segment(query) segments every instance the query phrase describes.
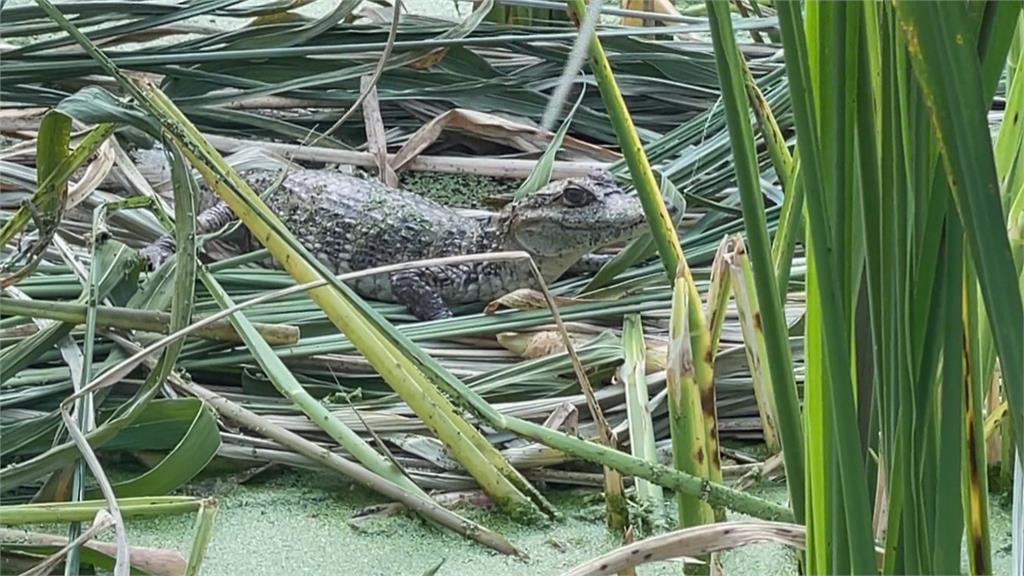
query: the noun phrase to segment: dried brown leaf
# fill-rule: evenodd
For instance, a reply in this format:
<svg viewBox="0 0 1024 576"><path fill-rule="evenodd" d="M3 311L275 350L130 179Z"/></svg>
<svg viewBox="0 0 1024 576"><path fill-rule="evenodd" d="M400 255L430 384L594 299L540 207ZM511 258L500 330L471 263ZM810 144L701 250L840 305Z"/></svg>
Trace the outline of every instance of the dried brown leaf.
<svg viewBox="0 0 1024 576"><path fill-rule="evenodd" d="M520 289L509 293L489 303L484 310L484 314L492 314L498 310L502 306L512 309L544 309L548 307L547 302L543 294L537 290L529 289ZM556 306L562 306L586 303L592 300L564 297L554 297L553 299Z"/></svg>
<svg viewBox="0 0 1024 576"><path fill-rule="evenodd" d="M773 542L804 549L806 530L802 525L775 522L735 521L691 527L626 545L611 552L582 564L567 572L562 576L592 576L616 574L644 563L683 558L696 563L692 558L760 542Z"/></svg>
<svg viewBox="0 0 1024 576"><path fill-rule="evenodd" d="M445 130L452 130L467 133L529 153L543 153L554 136L553 132L488 113L459 108L455 108L437 116L414 133L396 155L393 164L396 171L402 170L405 165L438 139ZM620 155L601 147L567 136L563 141L563 148L576 152L585 158L611 162L618 160Z"/></svg>

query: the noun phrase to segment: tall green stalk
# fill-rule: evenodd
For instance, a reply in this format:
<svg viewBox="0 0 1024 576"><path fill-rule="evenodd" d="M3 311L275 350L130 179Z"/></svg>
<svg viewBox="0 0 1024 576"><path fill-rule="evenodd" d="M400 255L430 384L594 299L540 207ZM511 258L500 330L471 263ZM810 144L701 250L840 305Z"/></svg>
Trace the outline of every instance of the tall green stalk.
<svg viewBox="0 0 1024 576"><path fill-rule="evenodd" d="M679 260L683 259L682 248L651 167L602 45L596 33L592 33L589 43L589 62L599 88L608 115L611 121L621 150L644 210L667 277L672 281L676 274ZM577 26L584 20L587 10L583 0L568 0L570 17Z"/></svg>
<svg viewBox="0 0 1024 576"><path fill-rule="evenodd" d="M978 299L973 291L964 289L963 323L965 336L961 344L964 369L962 374L963 402L962 406L963 414L962 421L964 444L962 452L962 487L963 515L965 524L968 564L971 574L991 574L991 537L989 527L988 467L983 430L983 382L978 381L977 356L979 305ZM964 267L963 284L970 287L976 283L969 256Z"/></svg>
<svg viewBox="0 0 1024 576"><path fill-rule="evenodd" d="M686 313L688 305L685 282L681 273L674 284L669 335L669 347L667 361L667 398L669 409L669 419L674 465L676 469L698 477L708 477L709 472L708 459L705 453L706 439L700 400L694 378L692 350L690 346ZM680 527L689 527L714 522L712 509L699 498L683 492L678 492L677 499Z"/></svg>
<svg viewBox="0 0 1024 576"><path fill-rule="evenodd" d="M636 457L651 462L657 462L655 435L650 411L648 407L649 400L646 383L646 346L640 315L629 315L624 318L622 337L624 357L624 362L620 370L620 379L625 389L631 453ZM661 487L642 478L635 481L637 500L651 509L651 517L656 520L660 515L663 502L663 491Z"/></svg>
<svg viewBox="0 0 1024 576"><path fill-rule="evenodd" d="M714 481L722 481L713 377L714 350L711 345L711 336L701 303L700 295L689 267L682 253L682 248L648 160L599 38L593 33L589 43L589 61L641 203L668 278L674 284L683 281L686 294L688 331L692 356L693 379L699 394L703 413L704 445L702 452L708 460L708 478ZM583 0L569 0L570 16L578 27L587 11Z"/></svg>
<svg viewBox="0 0 1024 576"><path fill-rule="evenodd" d="M834 243L826 197L834 192L823 176L818 113L811 80L808 48L799 1L783 0L778 3L779 18L785 52L789 85L801 164L801 177L805 187L808 216L807 222L819 291L824 332L823 336L827 381L832 385L827 397L838 433L833 438L833 447L838 460L839 482L841 486L849 555L848 561L852 573L866 573L873 570L874 556L870 524L869 504L857 428L856 414L849 408L855 404L851 379L852 369L849 347L849 319L845 317L839 271L833 258L837 248Z"/></svg>
<svg viewBox="0 0 1024 576"><path fill-rule="evenodd" d="M742 333L750 371L755 399L761 421L761 426L766 446L771 453L778 453L781 449L777 428L777 411L771 385L771 377L768 370L769 356L762 318L761 308L755 288L757 284L744 243L740 237L734 237L729 269L733 276L732 283Z"/></svg>
<svg viewBox="0 0 1024 576"><path fill-rule="evenodd" d="M788 331L771 256L771 246L764 214L764 204L758 178L757 159L742 70L742 57L736 45L727 3L710 1L707 3L727 120L733 151L737 179L741 195L745 227L750 246L751 260L758 301L761 305L761 317L753 322L764 326L768 369L770 373L774 396L792 506L798 522L804 519L804 453L802 424L789 344Z"/></svg>
<svg viewBox="0 0 1024 576"><path fill-rule="evenodd" d="M989 562L982 409L991 358L985 347L989 331L1004 370L1012 429L1019 434L1024 359L1007 351L1024 349L1020 270L1009 241L1015 233L1011 215L1008 236L996 225L1017 201L1021 137L1015 121L1020 88L1012 81L1007 115L995 156L986 117L1019 18L1020 4L1003 2L800 2L781 0L777 3L801 166L796 185L806 192L808 273L805 348L806 376L808 572L813 573L867 573L874 568L868 494L874 478L869 448L877 452L887 480L879 493L887 508L883 573L941 573L959 569L958 542L966 530L971 572L986 572ZM709 1L709 10L722 21L715 45L729 118L741 191L745 170L752 206L757 191L747 111L735 95L742 70L721 6ZM764 284L784 285L784 274L771 283L758 270L757 223L746 222L759 298ZM769 122L757 114L777 165L783 163ZM784 249L778 240L772 253L778 274ZM964 494L964 511L948 507L958 493ZM747 94L756 112L761 110L756 94ZM999 184L1016 183L1000 196ZM737 151L738 133L746 149Z"/></svg>
<svg viewBox="0 0 1024 576"><path fill-rule="evenodd" d="M986 77L979 63L979 46L968 40L977 37L970 26L975 19L970 18L965 5L958 3L900 1L896 6L903 33L913 48L909 51L915 75L925 94L933 129L938 139L950 190L964 227L999 357L1012 416L1010 424L1016 438L1020 438L1024 424L1024 355L1019 353L1024 347L1024 307L1018 286L1018 278L1008 239L1002 227L991 225L1003 219L993 148L986 120L988 105ZM988 35L1008 38L1016 24L1020 8L1019 3L1005 3L1011 6L999 13L997 21L985 21L995 33ZM995 53L988 59L1004 66L1009 41L1002 45L991 41ZM982 58L990 55L982 51Z"/></svg>

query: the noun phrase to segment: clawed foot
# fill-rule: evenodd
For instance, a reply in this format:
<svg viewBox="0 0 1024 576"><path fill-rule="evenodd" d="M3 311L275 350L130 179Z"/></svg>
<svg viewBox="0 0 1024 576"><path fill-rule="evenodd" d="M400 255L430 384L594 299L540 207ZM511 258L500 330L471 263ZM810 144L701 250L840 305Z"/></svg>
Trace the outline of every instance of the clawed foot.
<svg viewBox="0 0 1024 576"><path fill-rule="evenodd" d="M173 254L173 250L162 241L159 240L139 250L139 254L142 258L148 270L153 271L157 269Z"/></svg>
<svg viewBox="0 0 1024 576"><path fill-rule="evenodd" d="M392 290L397 302L404 304L414 317L422 321L438 320L452 317L451 311L433 283L433 276L427 271L414 269L394 273L390 277Z"/></svg>

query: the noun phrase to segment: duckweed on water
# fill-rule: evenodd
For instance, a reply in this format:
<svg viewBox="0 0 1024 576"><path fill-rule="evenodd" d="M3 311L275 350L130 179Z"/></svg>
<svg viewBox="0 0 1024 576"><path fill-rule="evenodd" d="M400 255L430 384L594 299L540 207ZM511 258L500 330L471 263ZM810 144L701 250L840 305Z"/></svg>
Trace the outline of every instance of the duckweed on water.
<svg viewBox="0 0 1024 576"><path fill-rule="evenodd" d="M240 486L233 478L220 474L191 484L181 492L215 497L220 505L214 532L202 574L212 576L299 574L311 576L345 574L357 576L422 574L444 558L438 576L467 574L553 576L617 547L620 543L608 533L599 510L591 507L600 500L593 490L550 490L545 494L563 514L562 519L542 525L519 525L500 513L474 508L460 508L460 513L505 535L530 556L527 560L503 556L445 531L433 528L413 516L402 514L351 521L358 511L385 502L367 489L346 483L336 477L307 471L284 470L268 473ZM786 547L774 544L755 544L724 554L726 573L770 576L796 573L794 554ZM175 548L187 556L193 523L191 515L130 521L129 540L135 545ZM995 575L1009 573L1009 507L995 497L992 510ZM679 563L668 562L646 565L639 571L645 576L676 575L681 573ZM787 489L781 483L757 487L751 492L777 502L785 502ZM730 513L730 519L744 519Z"/></svg>
<svg viewBox="0 0 1024 576"><path fill-rule="evenodd" d="M556 575L620 545L606 530L603 519L573 512L586 509L595 492L588 490L551 490L547 494L564 518L544 525L518 525L500 513L474 508L459 509L470 518L502 533L529 555L526 560L501 555L452 534L432 527L406 513L351 522L357 511L384 501L368 490L342 482L338 478L312 472L286 470L267 474L241 486L223 475L192 483L185 491L215 497L220 507L203 574L212 576L277 574L336 575L421 574L445 558L438 576L485 573L489 576L520 575ZM130 521L129 538L133 545L175 548L187 556L193 523L191 515ZM731 574L793 574L793 553L780 546L765 543L728 554L724 560ZM646 566L644 576L679 575L679 563L668 562ZM762 496L777 499L785 498L785 488L775 486L759 490Z"/></svg>

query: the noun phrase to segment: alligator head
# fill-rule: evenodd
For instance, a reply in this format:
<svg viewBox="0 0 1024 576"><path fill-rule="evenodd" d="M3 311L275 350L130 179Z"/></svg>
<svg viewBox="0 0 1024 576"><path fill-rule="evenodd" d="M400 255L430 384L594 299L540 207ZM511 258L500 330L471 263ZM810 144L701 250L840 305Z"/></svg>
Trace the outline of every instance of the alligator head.
<svg viewBox="0 0 1024 576"><path fill-rule="evenodd" d="M546 280L554 280L583 256L600 248L635 238L645 229L646 221L642 205L637 197L622 190L608 171L599 170L584 176L556 181L521 200L508 204L497 217L508 249L524 250L533 256Z"/></svg>

